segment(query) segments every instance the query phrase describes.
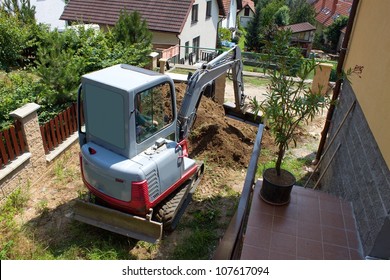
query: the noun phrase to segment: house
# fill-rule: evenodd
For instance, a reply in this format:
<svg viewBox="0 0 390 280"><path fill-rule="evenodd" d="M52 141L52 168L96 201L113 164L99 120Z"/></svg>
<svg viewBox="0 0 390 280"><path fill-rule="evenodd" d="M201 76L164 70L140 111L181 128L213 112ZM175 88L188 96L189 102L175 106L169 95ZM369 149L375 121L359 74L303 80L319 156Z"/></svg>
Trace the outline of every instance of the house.
<svg viewBox="0 0 390 280"><path fill-rule="evenodd" d="M282 29L289 30L292 32L291 38L291 44L302 49L302 54L306 57L308 56L312 48L313 41L316 28L308 22L305 22L301 23L291 25L285 26Z"/></svg>
<svg viewBox="0 0 390 280"><path fill-rule="evenodd" d="M30 0L31 6L35 6L35 10L36 12L35 17L38 23L43 23L49 25L51 30L57 29L61 30L65 29L66 24L64 20L60 20L60 17L64 10L65 4L65 0Z"/></svg>
<svg viewBox="0 0 390 280"><path fill-rule="evenodd" d="M334 21L336 19L340 16L349 16L352 5L353 0L317 0L312 3L316 13L316 26L318 31L322 33L325 28L331 25Z"/></svg>
<svg viewBox="0 0 390 280"><path fill-rule="evenodd" d="M114 26L118 19L121 10L125 10L129 12L138 11L143 19L147 22L149 28L153 34L152 42L155 49L161 53L161 57L183 63L190 60L197 61L202 55L198 47L215 49L217 42L217 32L219 16L225 16L225 12L222 0L183 0L179 1L173 0L160 1L152 0L145 0L141 1L135 0L111 1L89 0L70 0L61 16L60 20L65 20L70 24L80 22L97 24L104 29Z"/></svg>
<svg viewBox="0 0 390 280"><path fill-rule="evenodd" d="M334 194L352 203L362 245L365 256L384 259L390 259L390 144L390 132L389 128L390 118L389 110L390 106L390 98L388 86L388 74L390 70L390 54L385 46L390 46L388 10L390 12L390 1L376 1L374 6L371 1L355 0L353 4L356 8L356 12L352 8L350 19L356 15L353 21L353 28L346 30L345 41L350 37L347 48L343 48L340 57L346 51L344 71L357 65L364 67L360 78L354 74L344 81L331 121L328 139L334 138L333 142L326 143L329 148L327 153L323 155L323 160L321 172L323 176L322 189ZM323 168L329 164L329 168Z"/></svg>
<svg viewBox="0 0 390 280"><path fill-rule="evenodd" d="M64 9L65 5L65 0L30 0L31 7L35 6L35 18L38 24L39 23L47 24L51 30L57 29L62 31L65 27L65 21L59 19ZM3 0L0 0L0 4L2 4Z"/></svg>
<svg viewBox="0 0 390 280"><path fill-rule="evenodd" d="M240 0L223 0L224 15L221 14L222 19L220 27L225 28L231 29L234 33L234 31L237 27L237 10L241 9L242 7L242 1Z"/></svg>
<svg viewBox="0 0 390 280"><path fill-rule="evenodd" d="M248 22L250 22L254 16L255 12L255 5L253 1L251 0L243 0L242 3L242 8L238 10L237 15L237 16L240 26L246 28L248 24Z"/></svg>

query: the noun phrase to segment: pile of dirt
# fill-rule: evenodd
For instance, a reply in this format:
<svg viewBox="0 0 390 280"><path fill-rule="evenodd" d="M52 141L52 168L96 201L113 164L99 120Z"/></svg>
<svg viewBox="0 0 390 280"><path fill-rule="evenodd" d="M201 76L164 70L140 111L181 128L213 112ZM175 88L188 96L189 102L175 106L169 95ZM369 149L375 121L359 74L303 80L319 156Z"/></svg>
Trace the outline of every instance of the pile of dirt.
<svg viewBox="0 0 390 280"><path fill-rule="evenodd" d="M235 168L240 168L248 166L253 148L254 141L257 133L257 127L247 124L225 116L223 106L218 104L211 99L203 96L199 106L196 119L189 138L189 150L191 158L197 158L208 162L212 162L220 166ZM179 82L176 86L177 103L179 108L186 89L186 84Z"/></svg>

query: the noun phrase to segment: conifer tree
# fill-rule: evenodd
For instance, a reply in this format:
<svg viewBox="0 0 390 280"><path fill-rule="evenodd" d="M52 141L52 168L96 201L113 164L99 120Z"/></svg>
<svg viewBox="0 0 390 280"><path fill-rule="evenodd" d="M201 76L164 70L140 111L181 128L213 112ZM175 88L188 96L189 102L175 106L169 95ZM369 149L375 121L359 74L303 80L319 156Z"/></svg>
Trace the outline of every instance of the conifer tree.
<svg viewBox="0 0 390 280"><path fill-rule="evenodd" d="M152 38L152 34L148 28L147 22L144 20L142 20L140 13L136 11L129 13L125 10L121 10L118 21L114 27L113 32L115 38L117 42L121 42L125 44L130 44L132 45L137 43L141 43L146 45L150 45Z"/></svg>
<svg viewBox="0 0 390 280"><path fill-rule="evenodd" d="M261 43L261 11L262 7L260 1L258 4L257 2L255 14L251 21L248 23L247 30L245 38L246 42L246 47L248 51L250 51L259 52L261 48L262 44Z"/></svg>

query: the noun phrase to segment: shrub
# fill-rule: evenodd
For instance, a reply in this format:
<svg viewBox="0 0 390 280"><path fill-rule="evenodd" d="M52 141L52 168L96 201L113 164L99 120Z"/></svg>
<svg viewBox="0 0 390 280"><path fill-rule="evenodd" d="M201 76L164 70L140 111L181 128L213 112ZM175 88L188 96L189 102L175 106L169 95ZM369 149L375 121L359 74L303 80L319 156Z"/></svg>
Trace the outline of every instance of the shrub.
<svg viewBox="0 0 390 280"><path fill-rule="evenodd" d="M22 53L26 45L27 35L27 29L22 26L16 17L10 16L0 10L0 47L1 45L0 54L0 68L8 72L10 71L12 67L19 66L19 64L22 59Z"/></svg>
<svg viewBox="0 0 390 280"><path fill-rule="evenodd" d="M37 102L38 96L41 90L41 85L36 81L32 75L25 72L14 72L6 75L0 82L0 94L1 98L0 107L0 131L6 128L14 121L9 115L9 113L27 103L32 102Z"/></svg>
<svg viewBox="0 0 390 280"><path fill-rule="evenodd" d="M229 29L225 28L220 28L219 31L219 39L222 41L230 41L231 39L231 33Z"/></svg>

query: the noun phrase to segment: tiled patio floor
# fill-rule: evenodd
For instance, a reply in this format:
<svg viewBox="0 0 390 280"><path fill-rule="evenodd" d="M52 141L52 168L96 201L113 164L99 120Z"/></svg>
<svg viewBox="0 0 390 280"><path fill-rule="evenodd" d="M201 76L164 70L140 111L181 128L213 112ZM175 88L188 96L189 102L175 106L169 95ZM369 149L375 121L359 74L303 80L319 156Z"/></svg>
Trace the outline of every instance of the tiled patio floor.
<svg viewBox="0 0 390 280"><path fill-rule="evenodd" d="M288 260L292 259L307 260L316 260L320 259L337 260L363 259L361 247L357 232L351 204L334 196L321 192L297 186L294 186L289 204L282 206L271 206L259 198L261 182L259 181L256 186L253 197L241 255L241 259L255 259Z"/></svg>

